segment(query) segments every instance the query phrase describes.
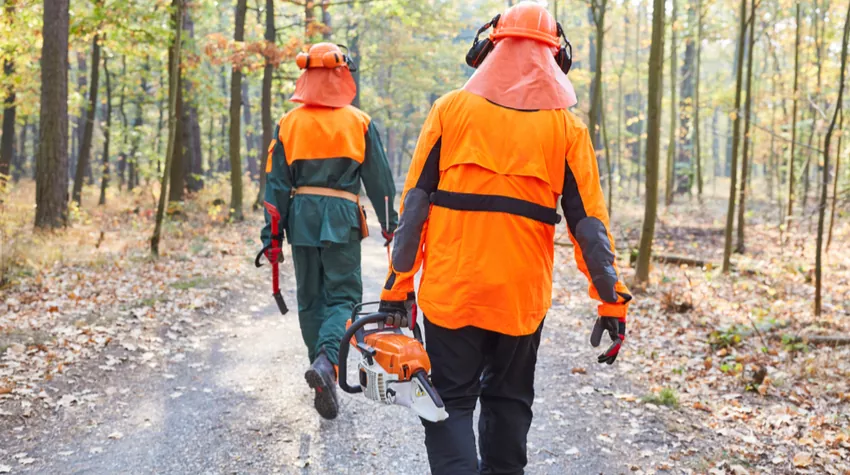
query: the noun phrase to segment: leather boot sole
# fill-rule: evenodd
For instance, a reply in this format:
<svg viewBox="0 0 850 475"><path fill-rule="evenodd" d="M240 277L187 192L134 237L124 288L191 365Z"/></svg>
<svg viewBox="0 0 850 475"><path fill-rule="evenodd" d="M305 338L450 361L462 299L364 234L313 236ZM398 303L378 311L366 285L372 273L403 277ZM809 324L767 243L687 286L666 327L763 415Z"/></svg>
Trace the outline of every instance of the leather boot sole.
<svg viewBox="0 0 850 475"><path fill-rule="evenodd" d="M338 416L339 410L339 406L334 393L335 387L335 382L326 380L319 372L311 367L305 374L305 379L308 384L315 392L314 406L318 413L325 419L334 419Z"/></svg>

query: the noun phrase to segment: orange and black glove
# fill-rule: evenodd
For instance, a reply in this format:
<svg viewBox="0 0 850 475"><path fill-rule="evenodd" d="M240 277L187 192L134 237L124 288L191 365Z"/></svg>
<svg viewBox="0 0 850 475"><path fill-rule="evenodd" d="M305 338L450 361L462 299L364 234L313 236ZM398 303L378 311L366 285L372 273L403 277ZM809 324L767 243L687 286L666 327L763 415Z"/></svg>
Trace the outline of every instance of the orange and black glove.
<svg viewBox="0 0 850 475"><path fill-rule="evenodd" d="M379 312L388 314L386 324L401 328L408 328L412 329L416 326L416 322L418 310L415 299L415 292L410 292L405 301L396 301L380 300Z"/></svg>
<svg viewBox="0 0 850 475"><path fill-rule="evenodd" d="M607 331L612 341L611 346L603 353L598 356L598 362L601 363L613 364L617 357L621 347L625 340L626 328L626 324L625 319L620 319L616 317L606 317L600 316L597 319L592 330L590 341L593 347L597 347L600 345L603 333Z"/></svg>

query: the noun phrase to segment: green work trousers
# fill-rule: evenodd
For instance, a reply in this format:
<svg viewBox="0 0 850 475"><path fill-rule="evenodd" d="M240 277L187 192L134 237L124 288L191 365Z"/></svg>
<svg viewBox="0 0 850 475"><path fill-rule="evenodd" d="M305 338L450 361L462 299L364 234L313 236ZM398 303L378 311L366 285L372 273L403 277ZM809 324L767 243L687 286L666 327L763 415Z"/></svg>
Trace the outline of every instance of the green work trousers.
<svg viewBox="0 0 850 475"><path fill-rule="evenodd" d="M358 239L344 244L330 243L323 247L301 246L291 246L296 276L299 320L303 339L307 347L311 364L323 349L331 362L337 365L340 341L345 331L346 322L350 317L353 307L362 300L361 259L361 244Z"/></svg>

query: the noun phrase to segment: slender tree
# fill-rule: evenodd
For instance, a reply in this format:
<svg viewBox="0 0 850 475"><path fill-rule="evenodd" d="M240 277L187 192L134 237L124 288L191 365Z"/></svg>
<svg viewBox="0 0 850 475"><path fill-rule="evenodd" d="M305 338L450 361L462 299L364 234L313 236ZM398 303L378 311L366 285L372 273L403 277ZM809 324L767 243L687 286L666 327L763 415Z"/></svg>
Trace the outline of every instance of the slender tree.
<svg viewBox="0 0 850 475"><path fill-rule="evenodd" d="M99 205L106 205L106 193L109 182L110 174L109 162L110 150L111 125L112 111L112 91L110 73L108 67L108 54L104 54L103 61L103 66L105 79L106 93L106 111L105 126L103 131L104 135L103 158L100 195L99 200Z"/></svg>
<svg viewBox="0 0 850 475"><path fill-rule="evenodd" d="M737 184L738 152L740 144L741 106L741 101L743 77L743 57L745 46L747 20L746 16L747 0L741 0L739 16L740 20L737 52L737 62L736 85L732 141L732 148L730 178L730 186L725 235L724 254L722 268L723 273L728 273L730 269L730 261L732 250L732 237L734 225Z"/></svg>
<svg viewBox="0 0 850 475"><path fill-rule="evenodd" d="M240 127L240 117L242 73L242 66L234 63L231 75L230 98L230 119L229 140L231 179L231 203L230 208L231 218L236 221L243 221L242 200L242 181L240 147L241 134ZM247 5L247 0L238 0L235 15L235 25L234 42L241 43L244 39L244 28ZM307 2L308 6L313 2Z"/></svg>
<svg viewBox="0 0 850 475"><path fill-rule="evenodd" d="M755 0L751 0L749 27L749 41L747 50L748 54L747 62L744 139L742 159L740 193L739 194L738 217L737 240L734 252L743 253L745 249L745 223L746 201L746 193L749 168L749 158L751 139L750 130L751 116L751 112L753 100L752 86L753 80L752 74L755 42L754 27L756 22L756 5Z"/></svg>
<svg viewBox="0 0 850 475"><path fill-rule="evenodd" d="M589 115L589 128L594 145L594 147L597 152L603 148L600 142L602 102L603 49L604 45L605 23L605 18L607 11L607 4L608 0L591 0L590 7L590 15L595 27L595 43L592 54L594 55L592 67L594 73L591 85L591 103ZM610 158L606 155L606 161Z"/></svg>
<svg viewBox="0 0 850 475"><path fill-rule="evenodd" d="M36 177L36 208L35 227L43 229L59 228L67 225L68 185L68 151L67 147L68 129L68 47L70 20L68 0L52 0L44 3L43 16L43 42L41 60L41 100L40 105L39 148Z"/></svg>
<svg viewBox="0 0 850 475"><path fill-rule="evenodd" d="M669 206L673 203L674 187L674 176L675 172L674 163L674 158L676 154L678 134L677 121L676 93L677 83L677 65L678 61L677 54L677 0L672 0L672 8L670 24L671 26L671 46L670 69L671 82L670 93L670 121L669 140L667 152L666 170L665 205Z"/></svg>
<svg viewBox="0 0 850 475"><path fill-rule="evenodd" d="M816 316L820 316L822 312L822 258L825 218L829 180L829 160L831 141L838 117L842 109L848 51L848 41L850 37L850 2L848 4L843 31L840 67L840 77L838 87L838 95L832 119L825 135L823 153L823 173L818 217L817 241L815 271L815 305L814 312Z"/></svg>
<svg viewBox="0 0 850 475"><path fill-rule="evenodd" d="M678 143L678 148L674 164L674 193L679 195L691 192L693 182L692 177L694 148L693 137L693 131L696 119L695 112L695 91L696 49L694 32L697 28L697 14L698 4L687 4L687 28L685 38L685 47L684 56L681 68L681 75L679 107L679 124L676 136Z"/></svg>
<svg viewBox="0 0 850 475"><path fill-rule="evenodd" d="M698 201L702 203L703 187L703 174L700 131L701 127L700 116L701 103L700 96L700 86L702 39L704 23L703 18L703 1L699 0L697 6L697 18L696 39L695 43L696 51L694 81L694 102L693 106L694 114L694 137L695 159L697 190Z"/></svg>
<svg viewBox="0 0 850 475"><path fill-rule="evenodd" d="M838 192L838 187L840 175L840 169L842 150L842 145L844 133L843 126L843 120L844 116L842 107L840 115L838 128L839 132L836 157L836 163L834 173L833 187L830 217L830 222L826 247L828 252L832 241L833 231L836 216L835 214Z"/></svg>
<svg viewBox="0 0 850 475"><path fill-rule="evenodd" d="M272 83L275 66L272 61L269 55L265 55L264 60L264 69L262 87L262 103L261 107L262 131L262 143L264 147L268 147L273 138L273 126L271 109L272 105ZM265 39L267 46L274 46L276 34L274 19L274 0L266 0L265 13ZM265 162L262 162L260 166L260 174L259 191L254 206L255 209L260 209L264 200L266 179Z"/></svg>
<svg viewBox="0 0 850 475"><path fill-rule="evenodd" d="M168 108L169 132L165 163L161 176L160 192L157 209L155 229L151 239L151 251L154 256L158 256L162 225L164 218L170 168L176 146L177 123L180 119L177 113L177 98L179 87L181 47L182 43L183 10L184 6L183 0L172 0L173 13L172 18L174 25L174 35L169 54L169 71Z"/></svg>
<svg viewBox="0 0 850 475"><path fill-rule="evenodd" d="M77 161L72 196L73 201L79 205L81 204L81 198L83 182L86 176L87 169L90 165L90 159L94 126L96 118L101 46L99 34L95 34L92 40L92 62L89 89L89 99L85 117L84 130Z"/></svg>
<svg viewBox="0 0 850 475"><path fill-rule="evenodd" d="M798 98L799 90L799 61L800 39L801 13L801 7L798 1L796 8L795 46L794 61L794 72L792 102L792 135L790 147L790 155L788 161L788 174L787 178L788 186L788 204L786 208L786 217L787 225L790 225L793 214L794 192L794 187L795 177L794 172L797 123Z"/></svg>
<svg viewBox="0 0 850 475"><path fill-rule="evenodd" d="M646 283L649 279L651 256L657 210L659 173L658 172L660 145L661 103L663 88L663 57L665 4L664 0L653 0L652 40L648 68L649 72L648 113L646 151L646 174L645 187L646 191L645 212L642 228L636 274L636 281Z"/></svg>
<svg viewBox="0 0 850 475"><path fill-rule="evenodd" d="M4 187L10 173L10 166L13 160L15 152L14 147L16 112L16 93L14 81L8 81L5 91L2 130L2 137L0 137L0 192ZM6 23L5 27L11 30L14 24L16 0L5 0L3 10L4 14L3 23ZM12 76L15 70L14 53L14 46L8 51L3 51L3 72L6 78Z"/></svg>

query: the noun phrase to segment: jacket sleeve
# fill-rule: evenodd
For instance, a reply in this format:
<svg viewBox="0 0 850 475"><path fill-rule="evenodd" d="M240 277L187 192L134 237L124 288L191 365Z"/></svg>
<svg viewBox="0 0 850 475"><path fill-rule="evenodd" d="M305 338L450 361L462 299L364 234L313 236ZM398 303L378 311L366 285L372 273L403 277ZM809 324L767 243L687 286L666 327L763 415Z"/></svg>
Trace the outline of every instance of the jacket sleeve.
<svg viewBox="0 0 850 475"><path fill-rule="evenodd" d="M613 238L609 231L609 218L600 181L597 162L588 129L583 125L568 129L568 147L566 161L564 185L561 202L565 214L570 237L574 245L576 263L578 268L590 281L589 290L590 297L601 302L598 308L599 316L616 317L625 322L628 304L632 299L629 289L620 281L616 258L616 251Z"/></svg>
<svg viewBox="0 0 850 475"><path fill-rule="evenodd" d="M282 235L286 227L292 183L290 170L286 160L284 145L279 141L279 125L275 127L274 138L269 146L265 172L267 176L264 199L267 204L277 209L281 217L277 234ZM261 239L264 246L269 244L271 233L271 223L268 211L264 209L265 225L261 232Z"/></svg>
<svg viewBox="0 0 850 475"><path fill-rule="evenodd" d="M395 232L398 222L398 216L394 208L394 202L396 189L391 170L377 129L370 123L365 136L366 146L364 161L361 167L361 178L363 182L368 196L377 214L382 229L391 232ZM388 214L385 208L385 201L389 207ZM388 215L390 223L385 222Z"/></svg>
<svg viewBox="0 0 850 475"><path fill-rule="evenodd" d="M399 226L394 239L395 246L393 250L389 273L381 295L381 300L390 301L402 301L407 299L414 293L414 277L422 264L424 245L430 210L430 194L437 190L439 179L439 163L441 147L441 125L438 108L435 104L426 120L418 141L404 186L402 197Z"/></svg>

